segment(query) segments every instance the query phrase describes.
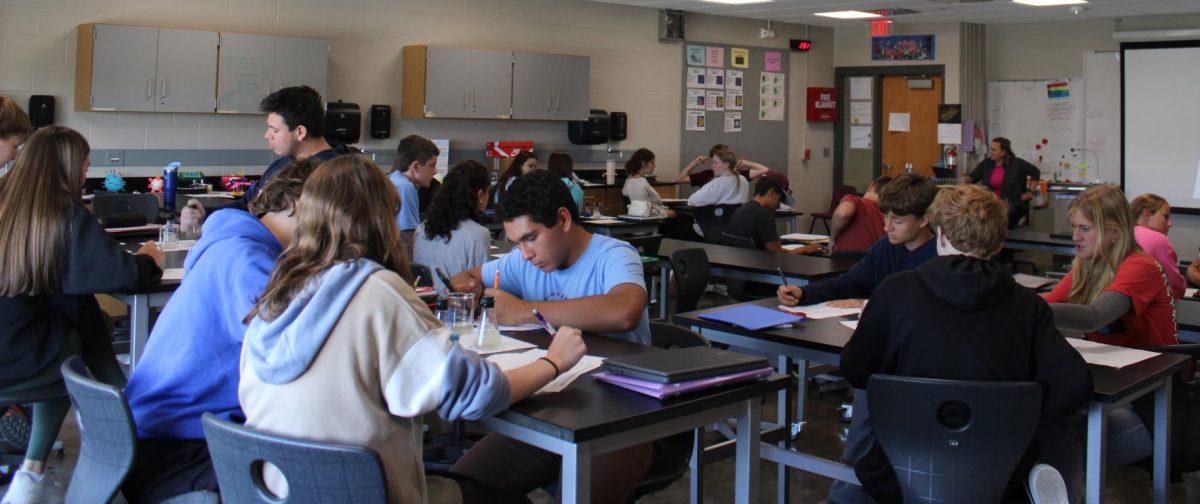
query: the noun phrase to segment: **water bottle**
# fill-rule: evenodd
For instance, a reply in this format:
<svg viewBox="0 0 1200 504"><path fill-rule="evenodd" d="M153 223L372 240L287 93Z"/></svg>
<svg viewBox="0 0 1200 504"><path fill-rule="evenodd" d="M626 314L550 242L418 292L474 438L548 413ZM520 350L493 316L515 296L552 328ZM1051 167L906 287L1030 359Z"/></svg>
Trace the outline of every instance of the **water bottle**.
<svg viewBox="0 0 1200 504"><path fill-rule="evenodd" d="M911 173L913 172L913 168L912 163L905 163L905 172L907 173Z"/></svg>
<svg viewBox="0 0 1200 504"><path fill-rule="evenodd" d="M173 250L178 246L179 238L179 225L175 222L173 214L169 214L167 220L159 229L159 247L163 250Z"/></svg>
<svg viewBox="0 0 1200 504"><path fill-rule="evenodd" d="M173 162L164 167L163 182L163 195L164 207L172 212L176 210L175 203L175 199L178 183L178 169L181 163L177 162Z"/></svg>
<svg viewBox="0 0 1200 504"><path fill-rule="evenodd" d="M501 335L495 323L495 299L491 296L483 296L480 300L480 307L482 314L478 329L476 344L476 348L483 350L490 350L499 347L501 340Z"/></svg>

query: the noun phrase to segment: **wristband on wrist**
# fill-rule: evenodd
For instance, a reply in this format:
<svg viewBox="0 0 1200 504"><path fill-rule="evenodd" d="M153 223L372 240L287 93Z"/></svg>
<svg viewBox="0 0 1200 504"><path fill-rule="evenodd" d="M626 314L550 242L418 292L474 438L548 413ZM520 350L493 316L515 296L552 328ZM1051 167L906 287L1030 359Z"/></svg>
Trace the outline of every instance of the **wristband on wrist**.
<svg viewBox="0 0 1200 504"><path fill-rule="evenodd" d="M557 365L552 361L546 357L540 357L539 360L542 360L546 362L552 366L554 370L555 374L555 378L559 377L560 373L560 371Z"/></svg>

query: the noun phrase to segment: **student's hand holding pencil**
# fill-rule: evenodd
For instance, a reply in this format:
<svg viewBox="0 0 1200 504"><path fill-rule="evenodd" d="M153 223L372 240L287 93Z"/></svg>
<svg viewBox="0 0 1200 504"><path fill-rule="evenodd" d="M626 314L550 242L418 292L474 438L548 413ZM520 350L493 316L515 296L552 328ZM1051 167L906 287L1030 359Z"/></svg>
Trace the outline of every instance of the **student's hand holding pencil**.
<svg viewBox="0 0 1200 504"><path fill-rule="evenodd" d="M558 328L547 351L546 357L556 366L558 372L565 372L573 367L588 350L583 340L581 330L567 326L563 326Z"/></svg>
<svg viewBox="0 0 1200 504"><path fill-rule="evenodd" d="M780 302L786 306L796 306L803 297L803 291L800 287L792 285L780 285L777 291L777 296Z"/></svg>
<svg viewBox="0 0 1200 504"><path fill-rule="evenodd" d="M524 300L502 290L491 288L483 290L483 295L493 297L495 304L495 310L497 322L504 325L517 325L537 322L532 315L532 306Z"/></svg>

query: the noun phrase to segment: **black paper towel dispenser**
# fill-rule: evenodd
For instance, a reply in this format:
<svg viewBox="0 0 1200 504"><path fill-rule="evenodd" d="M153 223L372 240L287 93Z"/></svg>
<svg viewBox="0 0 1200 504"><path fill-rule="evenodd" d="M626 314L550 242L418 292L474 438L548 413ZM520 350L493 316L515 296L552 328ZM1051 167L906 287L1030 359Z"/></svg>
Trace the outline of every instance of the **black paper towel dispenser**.
<svg viewBox="0 0 1200 504"><path fill-rule="evenodd" d="M590 109L588 119L583 121L568 121L568 140L575 145L588 145L603 144L608 142L610 130L610 121L608 113L604 110L596 109Z"/></svg>
<svg viewBox="0 0 1200 504"><path fill-rule="evenodd" d="M325 116L325 138L347 144L357 143L360 137L361 123L361 113L359 105L354 103L345 103L339 100L337 103L328 103Z"/></svg>

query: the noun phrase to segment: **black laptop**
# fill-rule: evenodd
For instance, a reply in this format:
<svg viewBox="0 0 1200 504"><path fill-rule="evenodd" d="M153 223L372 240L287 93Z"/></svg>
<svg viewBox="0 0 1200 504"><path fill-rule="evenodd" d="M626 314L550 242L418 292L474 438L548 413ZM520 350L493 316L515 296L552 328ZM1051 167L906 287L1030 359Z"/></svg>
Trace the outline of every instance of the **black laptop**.
<svg viewBox="0 0 1200 504"><path fill-rule="evenodd" d="M604 363L607 371L616 374L659 383L673 383L769 367L766 358L700 346L701 347L675 348L661 351L609 358Z"/></svg>

